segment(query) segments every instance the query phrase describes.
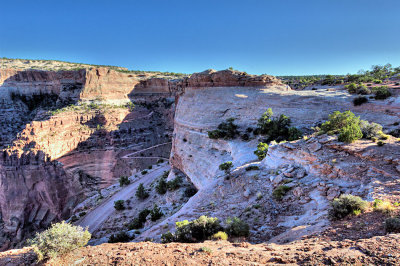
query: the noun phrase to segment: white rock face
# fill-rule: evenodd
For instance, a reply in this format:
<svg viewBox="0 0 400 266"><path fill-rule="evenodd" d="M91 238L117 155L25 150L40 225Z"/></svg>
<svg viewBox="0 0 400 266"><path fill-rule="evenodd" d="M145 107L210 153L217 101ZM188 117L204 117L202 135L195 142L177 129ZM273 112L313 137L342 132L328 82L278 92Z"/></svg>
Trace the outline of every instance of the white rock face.
<svg viewBox="0 0 400 266"><path fill-rule="evenodd" d="M222 162L232 161L235 167L257 159L253 152L258 144L258 140L244 142L240 138L230 141L220 139L216 140L208 138L207 132L216 129L219 124L232 116L239 128L243 135L248 127L256 128L258 118L269 108L273 109L274 115L284 114L290 117L292 121L292 125L304 130L326 120L331 113L337 110L344 111L350 109L363 119L375 122L388 126L398 120L397 116L386 113L383 108L373 108L374 103L354 108L350 95L344 91L329 91L325 90L311 91L293 91L283 85L272 85L265 87L224 87L186 88L183 94L179 97L176 109L172 152L171 159L172 166L184 172L198 188L202 188L215 177L224 174L217 168ZM313 153L322 148L318 142L309 147ZM331 136L320 142L330 141ZM400 106L393 106L394 109Z"/></svg>

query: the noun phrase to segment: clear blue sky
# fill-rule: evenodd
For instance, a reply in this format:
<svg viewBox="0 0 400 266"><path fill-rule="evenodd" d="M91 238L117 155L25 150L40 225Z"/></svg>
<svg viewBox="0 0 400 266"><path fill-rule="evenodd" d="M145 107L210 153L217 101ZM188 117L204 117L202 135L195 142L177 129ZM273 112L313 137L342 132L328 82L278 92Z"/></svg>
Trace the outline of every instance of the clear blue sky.
<svg viewBox="0 0 400 266"><path fill-rule="evenodd" d="M224 69L229 67L257 74L266 73L275 75L298 74L339 74L354 73L361 69L367 69L373 64L391 63L395 66L400 66L400 0L240 0L187 1L164 0L131 1L115 0L26 1L12 0L1 2L0 23L0 57L40 59L54 59L86 63L124 66L130 69L181 72L189 73L202 71L209 68Z"/></svg>

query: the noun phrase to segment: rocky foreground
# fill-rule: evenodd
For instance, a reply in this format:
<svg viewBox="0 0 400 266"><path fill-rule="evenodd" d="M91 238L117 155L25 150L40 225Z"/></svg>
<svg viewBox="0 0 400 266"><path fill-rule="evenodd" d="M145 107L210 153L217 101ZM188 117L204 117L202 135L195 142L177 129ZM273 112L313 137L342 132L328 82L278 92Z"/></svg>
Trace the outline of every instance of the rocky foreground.
<svg viewBox="0 0 400 266"><path fill-rule="evenodd" d="M148 242L133 243L104 244L97 246L89 246L75 251L71 254L61 258L43 263L36 264L36 256L30 248L26 248L19 250L11 250L0 254L0 265L118 265L274 265L279 264L300 265L318 265L322 264L331 265L363 265L367 264L384 265L397 265L400 261L400 234L392 234L387 236L374 237L369 239L334 241L326 241L316 238L297 241L289 244L280 245L276 244L261 244L253 245L246 242L231 243L226 241L207 241L203 243L191 244L176 243L166 244L160 244Z"/></svg>

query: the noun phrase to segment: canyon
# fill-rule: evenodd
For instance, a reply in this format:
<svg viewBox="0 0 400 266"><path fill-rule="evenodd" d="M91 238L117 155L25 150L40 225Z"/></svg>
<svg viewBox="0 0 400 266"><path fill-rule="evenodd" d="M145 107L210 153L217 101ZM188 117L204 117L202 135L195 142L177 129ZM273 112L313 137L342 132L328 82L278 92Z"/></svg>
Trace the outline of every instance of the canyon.
<svg viewBox="0 0 400 266"><path fill-rule="evenodd" d="M390 135L382 148L369 140L359 140L351 144L341 143L336 136L316 134L316 130L333 112L350 110L362 119L381 124L385 133L399 130L400 114L400 90L394 86L392 97L385 100L370 99L368 103L358 106L352 104L355 97L341 86L322 86L315 89L294 90L276 77L265 75L252 75L236 70L208 70L190 75L179 75L128 72L123 69L93 66L75 69L53 71L50 64L46 64L47 69L28 68L34 61L23 64L3 61L0 70L0 146L2 153L0 163L0 249L5 250L23 246L26 240L56 221L67 220L83 226L90 225L87 221L97 209L96 217L102 214L99 209L117 199L128 201L126 210L118 211L108 209L107 214L92 232L91 245L99 245L108 241L112 234L123 231L135 236L134 242L152 240L159 243L162 234L175 230L175 222L195 219L202 215L217 217L222 221L230 217L239 217L251 226L248 242L257 243L290 244L325 236L325 241L363 238L386 237L381 225L369 220L365 230L350 229L335 235L329 233L334 227L338 233L341 229L338 222L331 222L327 216L330 202L342 194L357 195L368 201L379 199L400 202L400 140ZM267 156L260 161L254 153L262 137L254 133L259 118L270 107L275 116L285 114L305 137L293 141L270 144ZM155 203L162 208L164 215L159 221L147 220L141 230L127 230L127 225L144 208L152 208ZM210 139L208 132L233 117L240 137L232 139ZM182 186L161 196L155 191L160 171L169 169L167 180L182 179ZM124 193L124 189L132 189L144 182L150 193L149 199L140 202L133 193ZM291 188L281 201L274 200L273 191L283 184ZM229 160L234 165L229 180L219 166ZM129 177L131 188L121 188L118 182L121 176ZM190 189L198 192L188 195L184 192ZM257 252L266 247L256 246Z"/></svg>

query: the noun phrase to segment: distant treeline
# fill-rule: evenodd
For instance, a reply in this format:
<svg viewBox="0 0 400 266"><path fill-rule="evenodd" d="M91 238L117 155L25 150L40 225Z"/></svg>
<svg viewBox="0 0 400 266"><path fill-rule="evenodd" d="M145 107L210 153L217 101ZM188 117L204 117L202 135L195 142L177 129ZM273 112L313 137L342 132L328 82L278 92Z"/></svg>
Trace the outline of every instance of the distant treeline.
<svg viewBox="0 0 400 266"><path fill-rule="evenodd" d="M393 67L390 63L385 65L373 65L370 70L359 70L357 74L337 75L314 75L292 76L276 76L283 80L286 84L290 85L294 85L297 87L305 87L312 84L329 85L337 85L347 83L374 83L378 84L384 82L382 81L393 76L400 73L400 67Z"/></svg>

